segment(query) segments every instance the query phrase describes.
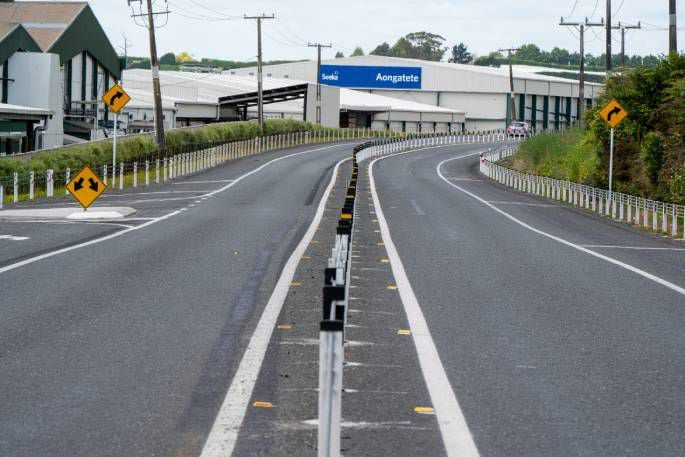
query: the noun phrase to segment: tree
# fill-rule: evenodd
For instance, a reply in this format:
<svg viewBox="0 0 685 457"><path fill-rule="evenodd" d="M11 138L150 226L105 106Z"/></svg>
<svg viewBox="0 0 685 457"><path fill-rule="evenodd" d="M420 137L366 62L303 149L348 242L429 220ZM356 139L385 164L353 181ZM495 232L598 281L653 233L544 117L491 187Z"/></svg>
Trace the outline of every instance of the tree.
<svg viewBox="0 0 685 457"><path fill-rule="evenodd" d="M390 46L387 42L383 42L383 43L379 45L370 53L371 55L384 56L392 56L392 51Z"/></svg>
<svg viewBox="0 0 685 457"><path fill-rule="evenodd" d="M176 65L176 57L173 52L172 54L171 52L165 54L161 56L160 60L160 64L163 65Z"/></svg>
<svg viewBox="0 0 685 457"><path fill-rule="evenodd" d="M186 63L191 62L195 60L193 56L189 53L185 51L183 51L176 56L176 62L181 63Z"/></svg>
<svg viewBox="0 0 685 457"><path fill-rule="evenodd" d="M527 61L532 62L537 62L544 63L541 59L542 53L539 47L534 44L525 44L519 48L519 49L515 54L515 58L519 60Z"/></svg>
<svg viewBox="0 0 685 457"><path fill-rule="evenodd" d="M484 66L499 67L501 62L503 58L502 54L498 52L492 52L487 56L483 56L478 58L474 61L474 65L480 66Z"/></svg>
<svg viewBox="0 0 685 457"><path fill-rule="evenodd" d="M449 58L449 62L452 63L466 64L470 63L473 59L473 55L469 52L467 46L462 43L457 44L459 45L454 45L451 50L451 57Z"/></svg>
<svg viewBox="0 0 685 457"><path fill-rule="evenodd" d="M361 47L357 46L354 50L350 56L353 57L363 56L365 55L363 50Z"/></svg>
<svg viewBox="0 0 685 457"><path fill-rule="evenodd" d="M424 60L433 61L441 61L447 49L442 46L445 40L442 36L423 31L411 33L405 36L404 39L409 46L406 50L410 55L408 57Z"/></svg>
<svg viewBox="0 0 685 457"><path fill-rule="evenodd" d="M335 54L335 57L336 59L343 58L345 57L343 53L339 51Z"/></svg>

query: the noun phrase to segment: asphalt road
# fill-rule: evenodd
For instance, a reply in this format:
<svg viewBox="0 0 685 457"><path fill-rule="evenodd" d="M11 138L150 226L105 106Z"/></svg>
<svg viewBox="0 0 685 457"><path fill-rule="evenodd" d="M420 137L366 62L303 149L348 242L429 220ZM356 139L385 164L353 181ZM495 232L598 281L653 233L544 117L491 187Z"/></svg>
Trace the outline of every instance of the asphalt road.
<svg viewBox="0 0 685 457"><path fill-rule="evenodd" d="M350 156L351 145L313 146L254 156L164 185L107 195L100 204L135 207L139 212L131 219L114 223L47 223L43 221L0 221L0 234L27 237L23 240L0 238L0 276L2 283L0 323L0 456L174 456L199 455L242 353L283 266L308 227L337 161ZM313 151L280 160L259 169L270 160L306 150ZM30 205L65 205L67 200ZM49 257L32 261L43 254Z"/></svg>
<svg viewBox="0 0 685 457"><path fill-rule="evenodd" d="M664 239L565 206L500 187L479 175L477 155L443 162L479 151L478 147L464 146L414 152L377 161L373 171L380 202L393 240L479 454L484 457L515 456L678 456L685 450L685 396L681 393L685 376L685 294L685 244ZM557 240L561 239L614 259L614 264ZM657 277L655 281L626 268L633 267ZM521 224L496 211L493 206L516 218ZM529 228L558 238L552 239ZM664 284L682 288L680 292ZM440 418L440 403L435 406Z"/></svg>
<svg viewBox="0 0 685 457"><path fill-rule="evenodd" d="M679 456L685 447L685 352L685 245L552 202L499 186L479 175L477 154L484 146L462 145L417 151L376 161L371 179L366 161L361 166L352 250L350 313L346 333L343 409L343 451L346 456L410 455L475 457L524 456ZM0 221L0 456L199 456L232 383L282 272L311 224L337 161L350 157L350 144L290 149L234 162L162 186L108 193L99 205L136 207L136 216L117 222ZM317 323L321 318L321 287L350 163L342 166L320 223L297 266L261 361L259 375L248 380L249 403L233 449L233 456L316 456ZM66 205L67 199L22 206Z"/></svg>

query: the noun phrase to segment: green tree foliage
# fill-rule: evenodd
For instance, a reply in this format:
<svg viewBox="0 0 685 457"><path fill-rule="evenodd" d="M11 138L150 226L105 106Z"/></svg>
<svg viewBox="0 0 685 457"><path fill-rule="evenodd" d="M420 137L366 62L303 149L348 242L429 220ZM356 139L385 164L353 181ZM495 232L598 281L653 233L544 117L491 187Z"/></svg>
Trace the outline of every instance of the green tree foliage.
<svg viewBox="0 0 685 457"><path fill-rule="evenodd" d="M445 40L442 36L424 31L411 33L402 38L400 38L392 48L392 54L396 57L401 57L432 61L441 61L447 49L443 45Z"/></svg>
<svg viewBox="0 0 685 457"><path fill-rule="evenodd" d="M175 54L170 52L165 54L161 56L160 60L160 64L163 65L176 65L176 58Z"/></svg>
<svg viewBox="0 0 685 457"><path fill-rule="evenodd" d="M343 55L345 54L340 51L338 51L337 53L336 51L335 58L337 59L346 57Z"/></svg>
<svg viewBox="0 0 685 457"><path fill-rule="evenodd" d="M453 46L451 50L451 55L448 62L452 63L467 64L473 61L473 56L468 50L467 46L463 42Z"/></svg>
<svg viewBox="0 0 685 457"><path fill-rule="evenodd" d="M363 50L361 47L357 46L354 50L350 56L353 57L363 56L365 55Z"/></svg>
<svg viewBox="0 0 685 457"><path fill-rule="evenodd" d="M371 55L384 56L392 56L392 51L390 46L387 42L383 42L383 43L379 45L370 53Z"/></svg>
<svg viewBox="0 0 685 457"><path fill-rule="evenodd" d="M645 168L645 172L651 181L653 183L657 183L659 175L663 166L664 154L664 147L661 135L655 132L648 132L643 139L641 146L641 157Z"/></svg>

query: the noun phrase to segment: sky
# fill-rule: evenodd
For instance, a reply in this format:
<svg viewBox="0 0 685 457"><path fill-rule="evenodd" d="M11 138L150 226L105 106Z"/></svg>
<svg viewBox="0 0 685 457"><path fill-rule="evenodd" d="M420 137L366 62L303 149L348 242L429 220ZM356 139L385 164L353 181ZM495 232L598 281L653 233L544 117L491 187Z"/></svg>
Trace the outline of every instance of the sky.
<svg viewBox="0 0 685 457"><path fill-rule="evenodd" d="M443 35L448 46L464 41L472 53L483 56L496 49L534 43L547 51L556 46L576 51L580 45L577 33L573 28L558 26L561 16L570 21L579 21L587 17L598 22L604 15L605 0L335 0L155 0L157 10L170 9L170 16L158 16L161 26L157 35L158 54L186 51L198 58L205 57L229 60L253 60L256 55L256 21L242 19L243 15L275 14L276 19L264 21L264 60L313 59L316 51L307 47L307 42L333 43L333 48L324 52L324 57L333 57L338 50L348 56L357 45L368 53L385 40L391 45L400 37L414 31L426 31ZM614 22L635 23L640 20L648 29L627 32L626 49L627 54L662 54L668 50L668 0L614 0ZM122 52L125 36L129 45L129 55L141 56L149 54L147 30L135 24L126 0L89 0L90 4L113 44ZM598 55L604 50L604 29L596 28L586 34L586 52ZM685 50L685 4L678 11L679 49ZM615 30L614 53L620 51L620 32Z"/></svg>

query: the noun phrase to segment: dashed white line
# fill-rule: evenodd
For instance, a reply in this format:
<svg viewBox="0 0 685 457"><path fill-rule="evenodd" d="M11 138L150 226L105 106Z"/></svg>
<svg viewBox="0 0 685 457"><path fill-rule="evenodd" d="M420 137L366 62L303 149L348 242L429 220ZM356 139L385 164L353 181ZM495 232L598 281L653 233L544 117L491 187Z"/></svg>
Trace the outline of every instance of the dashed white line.
<svg viewBox="0 0 685 457"><path fill-rule="evenodd" d="M165 220L182 213L185 210L177 210L151 220L140 225L119 231L115 233L91 240L87 242L77 244L29 258L0 268L0 274L5 273L30 264L65 253L113 239L132 232L143 229L159 222ZM255 169L242 175L228 184L205 195L206 196L216 195L229 189L244 179L257 173L271 164L293 157L309 153L341 146L339 144L330 146L307 150L287 155L268 161Z"/></svg>
<svg viewBox="0 0 685 457"><path fill-rule="evenodd" d="M451 158L440 162L436 167L436 171L438 175L444 182L458 190L473 198L522 227L562 244L600 259L634 273L680 294L685 296L685 288L682 287L634 266L620 261L564 239L538 229L522 221L475 194L451 182L442 172L441 168L446 163L459 158Z"/></svg>
<svg viewBox="0 0 685 457"><path fill-rule="evenodd" d="M30 239L30 237L17 236L9 235L5 234L7 235L0 235L0 240L19 241L25 241Z"/></svg>
<svg viewBox="0 0 685 457"><path fill-rule="evenodd" d="M677 248L655 247L649 247L627 246L605 245L580 245L585 248L606 249L618 249L627 250L650 251L674 251L678 252L680 251L685 252L685 248Z"/></svg>

